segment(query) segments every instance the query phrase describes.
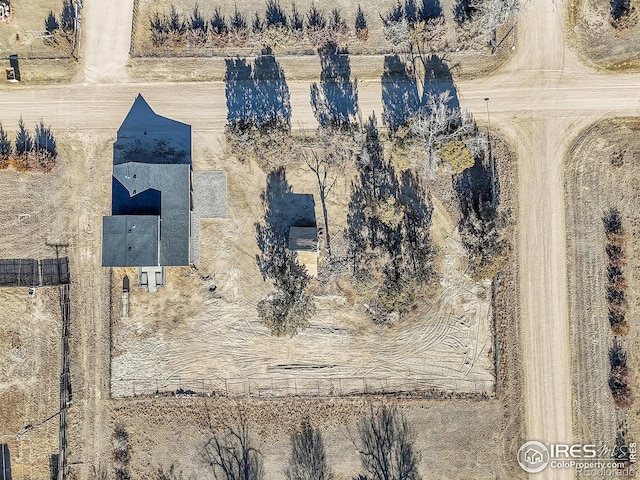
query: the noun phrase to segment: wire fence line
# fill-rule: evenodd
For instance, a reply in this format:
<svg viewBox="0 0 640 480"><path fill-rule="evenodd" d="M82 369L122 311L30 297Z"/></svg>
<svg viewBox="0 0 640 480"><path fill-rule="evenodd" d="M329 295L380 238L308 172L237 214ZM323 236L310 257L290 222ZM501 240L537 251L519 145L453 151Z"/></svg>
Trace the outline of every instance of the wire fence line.
<svg viewBox="0 0 640 480"><path fill-rule="evenodd" d="M431 378L416 379L395 377L380 378L360 377L301 377L279 378L260 377L238 378L212 378L174 378L170 379L148 378L129 378L115 380L112 385L112 396L118 397L161 395L238 397L247 396L270 398L293 396L302 397L329 397L380 394L407 394L428 397L440 397L447 394L486 396L493 394L495 387L495 380Z"/></svg>

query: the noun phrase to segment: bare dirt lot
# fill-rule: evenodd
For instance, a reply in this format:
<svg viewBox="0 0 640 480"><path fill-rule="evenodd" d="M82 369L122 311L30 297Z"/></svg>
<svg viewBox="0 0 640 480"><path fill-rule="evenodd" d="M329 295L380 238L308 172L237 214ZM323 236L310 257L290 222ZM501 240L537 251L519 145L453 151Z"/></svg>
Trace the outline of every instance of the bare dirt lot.
<svg viewBox="0 0 640 480"><path fill-rule="evenodd" d="M594 68L613 71L637 71L640 66L640 53L637 47L640 40L639 7L636 2L631 2L632 10L630 14L621 19L619 26L614 26L611 13L612 5L619 2L604 0L571 0L568 4L569 11L568 20L569 37L570 43L583 61Z"/></svg>
<svg viewBox="0 0 640 480"><path fill-rule="evenodd" d="M263 216L260 195L265 185L265 174L254 164L243 164L228 155L208 161L211 167L228 171L228 217L203 223L200 260L195 269L168 269L167 287L152 295L136 288L131 291L129 318L119 318L121 282L126 273L133 282L137 277L136 269L113 269L113 294L111 393L117 397L183 389L226 395L251 394L278 396L293 394L330 396L372 391L428 391L432 389L463 393L493 393L495 381L491 282L474 282L466 265L467 256L457 230L457 204L449 176L431 179L434 207L432 238L438 247L437 268L441 276L432 293L420 299L418 310L391 327L376 326L367 316L366 297L360 297L346 281L329 288L314 287L318 310L309 328L293 338L273 338L257 317L256 304L270 292L269 284L263 281L255 259L259 252L255 239L255 224ZM342 239L349 202L351 177L340 178L328 203L334 251L347 250L346 239ZM316 193L315 179L307 167L298 164L288 167L287 176L295 193ZM505 205L511 199L514 178L507 172L504 178ZM505 149L500 165L507 170L508 156ZM218 287L214 293L208 292L211 283ZM318 200L316 218L322 216Z"/></svg>
<svg viewBox="0 0 640 480"><path fill-rule="evenodd" d="M574 420L576 441L597 443L612 446L615 442L618 425L626 423L628 429L627 442L636 441L640 434L636 405L617 413L608 382L611 368L609 354L614 338L607 318L605 238L602 219L605 211L612 207L619 209L624 229L627 233L626 250L629 261L625 271L629 284L627 295L630 312L634 312L639 304L638 266L640 229L637 213L639 203L640 145L637 139L640 132L640 124L637 118L624 117L598 122L583 131L568 153L565 165L565 176L567 223L569 304L573 350L572 355L574 378ZM629 333L624 340L629 358L629 365L636 379L640 363L638 354L639 324L635 314L628 315ZM631 386L635 392L639 383L634 379Z"/></svg>

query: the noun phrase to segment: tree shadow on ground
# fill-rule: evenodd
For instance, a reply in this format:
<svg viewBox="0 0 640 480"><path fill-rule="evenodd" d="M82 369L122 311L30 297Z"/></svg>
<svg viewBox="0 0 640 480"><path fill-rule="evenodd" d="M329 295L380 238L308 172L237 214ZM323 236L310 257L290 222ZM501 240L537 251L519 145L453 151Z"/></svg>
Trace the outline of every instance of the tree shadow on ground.
<svg viewBox="0 0 640 480"><path fill-rule="evenodd" d="M423 0L420 2L416 0L405 0L401 4L400 0L389 10L383 18L387 21L392 22L397 22L404 18L410 24L435 18L442 15L442 9L439 0Z"/></svg>
<svg viewBox="0 0 640 480"><path fill-rule="evenodd" d="M357 284L362 280L367 285L366 290L375 292L369 303L369 311L375 323L387 323L394 315L403 314L415 305L417 287L426 283L431 276L431 262L433 255L429 234L433 209L428 194L415 173L408 171L403 172L399 180L393 164L385 159L375 119L372 115L366 125L366 138L364 147L357 166L359 171L358 178L352 182L352 194L347 219L348 224L346 234L349 239L349 252Z"/></svg>
<svg viewBox="0 0 640 480"><path fill-rule="evenodd" d="M418 11L418 20L423 21L430 19L436 18L442 15L442 8L439 0L422 0L420 7Z"/></svg>
<svg viewBox="0 0 640 480"><path fill-rule="evenodd" d="M352 123L355 119L358 108L357 86L350 80L351 72L350 62L347 47L340 49L338 45L332 42L320 48L318 52L320 57L321 65L320 84L315 83L311 84L311 104L316 118L321 126L335 126L340 127Z"/></svg>
<svg viewBox="0 0 640 480"><path fill-rule="evenodd" d="M255 126L260 127L271 123L290 130L291 113L290 94L284 72L270 49L266 48L255 60L253 66L249 65L245 59L226 59L225 90L228 112L227 117L229 125L240 130Z"/></svg>
<svg viewBox="0 0 640 480"><path fill-rule="evenodd" d="M421 104L421 101L416 80L414 74L408 69L406 64L402 61L398 55L393 55L384 57L384 68L381 80L382 86L383 122L390 130L395 131L401 126L407 124L412 115L417 111Z"/></svg>
<svg viewBox="0 0 640 480"><path fill-rule="evenodd" d="M473 166L465 170L460 174L454 177L454 186L459 202L463 217L467 217L471 214L479 215L486 210L488 204L492 204L492 174L491 170L490 159L483 154L476 158ZM499 202L499 190L496 184L496 199L494 207L490 210L495 211Z"/></svg>
<svg viewBox="0 0 640 480"><path fill-rule="evenodd" d="M450 68L442 58L436 55L430 55L423 60L424 76L420 86L413 69L408 65L397 55L385 57L383 74L381 79L382 87L383 121L393 133L400 127L407 124L420 108L425 107L427 95L431 94L437 96L448 89L451 95L451 99L448 103L448 107L452 109L460 109L457 89Z"/></svg>
<svg viewBox="0 0 640 480"><path fill-rule="evenodd" d="M420 180L417 173L407 170L402 173L399 194L399 201L404 207L404 241L402 257L406 268L410 269L417 280L426 281L432 273L431 262L433 251L429 237L432 220L433 207L429 195Z"/></svg>
<svg viewBox="0 0 640 480"><path fill-rule="evenodd" d="M382 207L395 200L398 190L398 182L393 165L385 159L375 117L370 116L365 126L366 135L364 148L357 163L357 167L359 172L357 181L352 182L352 193L347 220L348 225L347 234L351 241L352 257L357 258L368 250L384 249L394 258L399 252L399 226L393 222L384 222L379 211Z"/></svg>
<svg viewBox="0 0 640 480"><path fill-rule="evenodd" d="M459 25L472 18L477 11L475 4L470 0L458 0L455 5L453 10L456 23Z"/></svg>
<svg viewBox="0 0 640 480"><path fill-rule="evenodd" d="M629 15L631 11L631 0L610 0L610 9L612 20L616 23L624 17Z"/></svg>
<svg viewBox="0 0 640 480"><path fill-rule="evenodd" d="M256 256L256 262L264 278L274 278L275 270L278 265L282 265L291 255L287 248L290 228L294 226L299 227L316 227L315 208L315 202L312 194L295 194L286 177L285 169L281 167L274 170L268 174L266 187L261 197L264 208L264 214L263 221L255 224L257 243L261 253Z"/></svg>
<svg viewBox="0 0 640 480"><path fill-rule="evenodd" d="M467 169L454 178L454 185L458 198L462 215L458 227L464 246L468 253L472 276L477 279L493 279L503 267L508 258L511 247L508 240L503 234L507 219L498 211L499 201L499 189L497 177L495 181L495 192L492 191L492 181L491 158L480 155L476 158L474 166Z"/></svg>
<svg viewBox="0 0 640 480"><path fill-rule="evenodd" d="M446 62L440 57L436 55L431 55L425 59L424 67L425 65L425 74L423 83L424 93L430 93L436 96L443 92L448 90L451 95L451 99L448 103L449 109L459 109L460 105L457 88L454 81L450 68Z"/></svg>

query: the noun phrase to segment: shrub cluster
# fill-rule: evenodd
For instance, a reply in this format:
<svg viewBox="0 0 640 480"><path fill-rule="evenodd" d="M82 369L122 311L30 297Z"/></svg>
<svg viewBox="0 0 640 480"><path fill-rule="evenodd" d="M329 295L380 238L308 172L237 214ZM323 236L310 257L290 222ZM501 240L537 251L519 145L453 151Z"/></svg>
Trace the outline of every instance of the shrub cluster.
<svg viewBox="0 0 640 480"><path fill-rule="evenodd" d="M50 127L45 126L42 120L36 125L33 133L29 132L26 128L22 119L20 119L15 140L15 146L12 145L6 132L0 123L0 169L6 169L9 165L13 165L18 171L28 171L33 170L45 172L51 171L55 165L55 161L57 157L57 149L55 139L51 131Z"/></svg>
<svg viewBox="0 0 640 480"><path fill-rule="evenodd" d="M627 355L620 339L615 339L612 347L609 353L610 364L611 368L609 378L609 386L616 406L623 408L629 407L633 402L633 398L630 386L631 377L629 369L627 365Z"/></svg>
<svg viewBox="0 0 640 480"><path fill-rule="evenodd" d="M225 16L219 8L215 9L212 18L205 20L196 4L189 17L182 16L173 5L168 13L154 12L149 19L153 46L179 46L183 44L199 47L210 45L215 47L236 46L244 46L250 38L255 38L264 45L274 48L285 46L293 41L298 42L305 38L314 46L319 47L331 42L342 43L348 38L349 30L345 19L337 7L327 14L313 3L306 13L300 13L294 2L288 14L282 7L279 0L267 0L264 15L256 12L250 19L236 8L231 16ZM367 40L368 34L366 17L359 7L355 19L355 29L357 37L362 41Z"/></svg>
<svg viewBox="0 0 640 480"><path fill-rule="evenodd" d="M619 212L614 207L604 213L603 221L606 238L605 250L608 261L606 269L608 283L606 289L606 296L608 304L608 319L614 335L626 335L629 328L625 317L627 308L627 300L626 296L627 282L624 276L624 268L626 264L626 258L624 250L625 233L622 224Z"/></svg>
<svg viewBox="0 0 640 480"><path fill-rule="evenodd" d="M621 337L628 333L629 327L625 317L627 306L626 290L628 285L623 272L626 262L626 258L624 250L625 234L620 215L617 209L611 208L603 214L603 224L606 238L605 249L608 261L606 269L608 283L606 289L606 296L608 304L608 317L610 325L615 337L613 346L609 353L610 366L609 385L614 401L618 407L623 408L629 407L633 401L630 385L630 371L627 365L627 357Z"/></svg>
<svg viewBox="0 0 640 480"><path fill-rule="evenodd" d="M352 189L347 218L348 227L345 233L349 241L349 255L353 263L354 280L365 295L373 295L367 308L374 322L378 324L390 324L401 315L410 311L416 303L418 290L427 284L432 277L432 262L434 251L429 235L431 224L432 207L430 195L416 174L408 170L398 174L392 164L384 156L383 146L378 133L375 117L370 117L365 127L365 141L356 165L359 171L358 179L352 183Z"/></svg>
<svg viewBox="0 0 640 480"><path fill-rule="evenodd" d="M114 432L112 438L112 450L114 463L115 477L118 480L131 480L131 475L129 471L130 454L129 445L129 436L122 423L118 422L115 426Z"/></svg>

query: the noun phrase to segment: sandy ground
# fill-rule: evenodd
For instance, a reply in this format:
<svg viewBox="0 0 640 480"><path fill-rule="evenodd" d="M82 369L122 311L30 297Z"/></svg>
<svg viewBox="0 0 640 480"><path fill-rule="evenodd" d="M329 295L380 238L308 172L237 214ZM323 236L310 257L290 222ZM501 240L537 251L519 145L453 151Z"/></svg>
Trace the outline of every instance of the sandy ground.
<svg viewBox="0 0 640 480"><path fill-rule="evenodd" d="M627 74L609 76L591 72L568 50L562 29L565 13L562 2L530 0L518 29L519 42L515 56L498 74L458 84L463 105L480 117L486 114L484 98L488 96L492 124L500 126L518 147L516 151L520 169L519 193L520 213L520 290L523 379L527 437L545 441L570 441L573 435L571 395L570 342L567 303L566 251L561 162L569 140L590 123L606 116L637 115L640 104L637 75ZM224 123L224 86L216 82L204 84L148 84L72 85L0 92L3 123L14 126L22 113L29 124L42 117L60 131L72 131L79 139L91 132L113 134L138 91L146 95L160 113L178 118L193 118L195 144L198 140L198 130L220 132ZM75 345L77 354L82 360L75 373L81 388L74 416L70 418L86 447L75 452L79 461L97 464L106 447L104 443L108 388L108 352L104 352L103 341L108 341L108 325L103 324L109 307L103 303L109 293L93 288L93 304L88 296L74 313L82 320ZM294 125L315 127L308 100L308 82L291 83ZM99 251L99 234L94 229L91 238L81 240L74 258L99 280L105 274L96 266L95 252ZM380 85L378 79L362 80L359 87L362 111L380 110ZM79 168L89 172L99 157L88 147ZM573 472L548 470L535 478L572 478ZM76 185L85 199L84 208L91 209L91 184ZM89 57L87 65L108 64L107 58ZM79 215L76 235L90 224ZM82 293L92 292L91 285L85 284ZM219 147L213 142L210 149L215 152Z"/></svg>
<svg viewBox="0 0 640 480"><path fill-rule="evenodd" d="M125 68L129 53L132 23L133 0L117 0L108 2L100 1L91 1L84 3L83 14L85 21L83 27L85 40L83 45L85 50L81 54L85 59L84 63L83 82L88 83L95 83L116 82L124 80L127 76Z"/></svg>

